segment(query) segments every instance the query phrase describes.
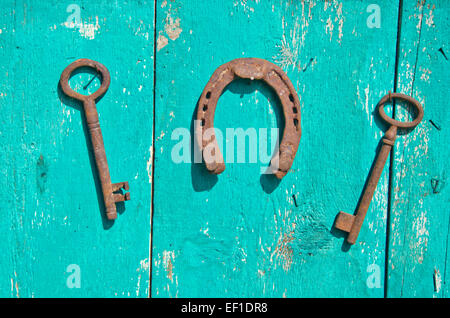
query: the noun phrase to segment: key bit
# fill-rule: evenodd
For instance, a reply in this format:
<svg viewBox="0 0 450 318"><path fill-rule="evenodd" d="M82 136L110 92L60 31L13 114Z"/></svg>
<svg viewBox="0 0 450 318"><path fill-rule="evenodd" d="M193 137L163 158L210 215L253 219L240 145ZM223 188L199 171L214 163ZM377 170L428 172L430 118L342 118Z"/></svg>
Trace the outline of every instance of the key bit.
<svg viewBox="0 0 450 318"><path fill-rule="evenodd" d="M122 182L118 183L112 184L112 191L115 192L122 190L128 191L129 190L129 186L128 182ZM126 193L113 193L114 198L115 202L119 202L126 201L130 200L130 193L128 192Z"/></svg>
<svg viewBox="0 0 450 318"><path fill-rule="evenodd" d="M122 189L126 191L130 190L129 189L129 185L127 181L125 182L121 182L112 184L112 191L114 192L118 191Z"/></svg>
<svg viewBox="0 0 450 318"><path fill-rule="evenodd" d="M347 232L350 232L353 225L354 224L355 216L345 212L340 211L336 219L335 223L335 227L340 230Z"/></svg>
<svg viewBox="0 0 450 318"><path fill-rule="evenodd" d="M105 94L110 84L110 76L109 72L105 66L95 61L87 59L79 59L68 66L61 75L60 82L61 88L65 94L83 103L84 111L91 140L97 168L101 184L106 211L107 218L112 220L117 218L117 211L115 203L130 200L130 193L120 193L121 190L129 190L128 182L113 183L112 185L105 150L96 107L96 100ZM101 74L102 79L100 88L91 95L83 95L76 92L69 86L69 79L74 71L83 67L89 67L94 69Z"/></svg>

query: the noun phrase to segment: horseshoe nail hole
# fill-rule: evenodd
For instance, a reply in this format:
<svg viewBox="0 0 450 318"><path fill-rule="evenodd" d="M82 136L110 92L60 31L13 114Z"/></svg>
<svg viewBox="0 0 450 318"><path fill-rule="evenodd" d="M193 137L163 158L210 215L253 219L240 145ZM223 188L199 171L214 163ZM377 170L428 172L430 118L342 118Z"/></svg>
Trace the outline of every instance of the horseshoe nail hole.
<svg viewBox="0 0 450 318"><path fill-rule="evenodd" d="M204 126L205 125L205 121L204 117L201 121L201 126Z"/></svg>
<svg viewBox="0 0 450 318"><path fill-rule="evenodd" d="M296 114L298 112L296 107L293 107L292 109L294 114L295 113Z"/></svg>
<svg viewBox="0 0 450 318"><path fill-rule="evenodd" d="M289 94L289 98L291 102L294 102L294 98L292 94Z"/></svg>
<svg viewBox="0 0 450 318"><path fill-rule="evenodd" d="M293 122L297 129L298 131L298 119L294 118L293 121Z"/></svg>
<svg viewBox="0 0 450 318"><path fill-rule="evenodd" d="M209 92L207 92L205 97L207 98L205 99L209 99L211 96L211 92L207 91Z"/></svg>
<svg viewBox="0 0 450 318"><path fill-rule="evenodd" d="M206 105L203 106L203 111L206 111L208 108L208 106Z"/></svg>

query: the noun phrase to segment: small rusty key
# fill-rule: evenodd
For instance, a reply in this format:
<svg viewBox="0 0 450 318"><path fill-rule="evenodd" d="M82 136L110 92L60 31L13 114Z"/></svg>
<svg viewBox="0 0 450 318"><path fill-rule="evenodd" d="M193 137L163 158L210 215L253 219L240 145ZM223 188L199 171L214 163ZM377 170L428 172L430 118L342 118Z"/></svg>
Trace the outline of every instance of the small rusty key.
<svg viewBox="0 0 450 318"><path fill-rule="evenodd" d="M101 129L100 128L98 114L96 108L96 100L105 94L110 84L110 76L109 72L105 66L95 61L87 59L79 59L70 64L63 72L60 79L60 85L64 93L70 97L82 102L95 157L96 164L99 174L106 211L107 218L112 220L117 218L116 202L126 201L130 199L130 193L118 193L121 189L125 190L129 190L128 182L121 182L112 184L108 167ZM89 67L94 69L101 74L101 86L97 91L90 95L83 95L76 92L70 87L69 82L72 73L78 68Z"/></svg>
<svg viewBox="0 0 450 318"><path fill-rule="evenodd" d="M385 163L394 144L397 134L397 128L408 129L412 129L419 124L422 119L424 114L423 109L419 102L409 96L399 93L392 93L390 92L382 98L378 104L378 111L381 118L387 123L391 125L385 134L382 140L382 145L373 168L370 174L368 182L355 216L341 211L338 215L335 222L335 227L340 230L348 232L347 241L350 244L355 244L356 241L371 201L378 182L383 170ZM386 115L384 108L384 103L391 102L393 98L405 101L412 105L415 108L417 117L412 122L400 122Z"/></svg>

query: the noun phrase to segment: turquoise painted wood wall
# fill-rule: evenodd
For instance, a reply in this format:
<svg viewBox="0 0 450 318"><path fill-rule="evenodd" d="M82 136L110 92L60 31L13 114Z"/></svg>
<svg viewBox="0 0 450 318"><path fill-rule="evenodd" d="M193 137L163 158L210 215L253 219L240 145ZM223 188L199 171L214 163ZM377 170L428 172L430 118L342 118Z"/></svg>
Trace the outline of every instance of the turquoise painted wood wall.
<svg viewBox="0 0 450 318"><path fill-rule="evenodd" d="M444 0L371 1L335 0L300 1L292 0L171 1L46 1L6 0L0 13L0 147L2 198L0 277L0 297L448 297L449 199L447 173L449 153L448 107L449 3ZM209 175L201 164L173 162L171 153L180 140L176 128L191 131L198 99L215 68L237 57L260 57L284 68L301 98L302 138L291 172L280 182L261 174L261 164L228 164L224 173L218 176ZM71 62L82 57L101 61L111 72L111 86L97 105L112 181L129 181L131 200L119 205L120 217L113 223L103 217L103 204L81 106L63 95L57 85L62 70ZM421 101L425 110L424 120L411 134L398 136L391 163L387 163L356 245L349 247L344 243L344 235L332 227L338 211L354 212L384 128L374 111L378 100L390 90L406 93ZM215 121L216 128L267 128L284 127L279 102L273 92L262 83L241 80L231 84L219 100ZM84 94L95 92L100 83L97 78L85 89L93 74L82 73L72 77L71 86ZM407 120L410 113L398 104L394 111L397 119ZM381 20L380 28L370 27L378 7ZM232 141L224 140L225 150Z"/></svg>

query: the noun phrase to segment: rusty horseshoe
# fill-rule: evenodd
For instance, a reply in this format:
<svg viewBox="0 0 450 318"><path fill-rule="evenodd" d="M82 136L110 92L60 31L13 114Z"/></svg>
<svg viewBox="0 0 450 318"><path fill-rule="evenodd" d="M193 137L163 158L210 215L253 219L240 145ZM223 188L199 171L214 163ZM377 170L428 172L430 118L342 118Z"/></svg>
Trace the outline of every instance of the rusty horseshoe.
<svg viewBox="0 0 450 318"><path fill-rule="evenodd" d="M290 80L284 71L276 65L266 60L255 58L238 58L220 66L215 71L206 85L199 101L195 126L196 132L196 141L199 147L207 169L211 174L221 174L225 169L224 160L215 137L214 130L214 116L218 100L227 85L237 78L256 80L261 80L267 83L276 93L281 102L285 121L285 126L282 139L278 151L276 151L271 160L271 165L272 171L278 179L282 179L286 175L293 163L299 144L301 136L301 127L300 104L298 96ZM211 132L206 138L204 134L207 130ZM207 149L211 156L204 156Z"/></svg>

